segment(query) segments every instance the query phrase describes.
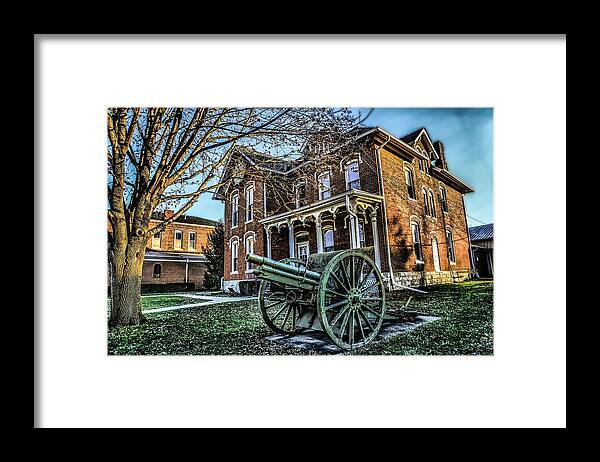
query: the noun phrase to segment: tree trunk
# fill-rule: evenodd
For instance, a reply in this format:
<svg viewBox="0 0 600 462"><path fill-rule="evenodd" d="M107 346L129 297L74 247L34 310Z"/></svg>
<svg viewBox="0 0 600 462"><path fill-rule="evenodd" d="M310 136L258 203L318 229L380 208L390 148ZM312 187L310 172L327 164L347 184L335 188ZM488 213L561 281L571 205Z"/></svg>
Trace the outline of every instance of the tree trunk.
<svg viewBox="0 0 600 462"><path fill-rule="evenodd" d="M109 322L110 327L118 326L133 325L138 324L144 320L141 310L141 283L143 262L145 251L145 242L142 244L139 240L128 243L124 246L115 241L112 251L111 272L111 314Z"/></svg>

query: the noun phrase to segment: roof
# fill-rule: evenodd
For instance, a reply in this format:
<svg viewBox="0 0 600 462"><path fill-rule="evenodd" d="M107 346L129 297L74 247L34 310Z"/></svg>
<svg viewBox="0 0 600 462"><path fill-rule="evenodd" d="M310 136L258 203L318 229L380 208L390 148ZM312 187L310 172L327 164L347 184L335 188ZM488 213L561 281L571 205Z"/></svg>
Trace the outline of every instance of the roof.
<svg viewBox="0 0 600 462"><path fill-rule="evenodd" d="M475 241L488 240L493 239L493 223L482 225L479 226L469 227L469 234L471 241Z"/></svg>
<svg viewBox="0 0 600 462"><path fill-rule="evenodd" d="M172 261L185 262L186 260L189 262L206 262L207 260L206 256L203 254L177 253L165 251L148 250L145 252L144 261Z"/></svg>
<svg viewBox="0 0 600 462"><path fill-rule="evenodd" d="M206 218L188 215L184 214L174 220L175 223L179 223L199 225L210 226L217 226L220 222L212 220ZM156 212L152 214L152 219L159 220L164 220L164 212Z"/></svg>
<svg viewBox="0 0 600 462"><path fill-rule="evenodd" d="M407 143L411 143L417 139L423 130L425 130L425 127L422 127L400 138L403 141Z"/></svg>

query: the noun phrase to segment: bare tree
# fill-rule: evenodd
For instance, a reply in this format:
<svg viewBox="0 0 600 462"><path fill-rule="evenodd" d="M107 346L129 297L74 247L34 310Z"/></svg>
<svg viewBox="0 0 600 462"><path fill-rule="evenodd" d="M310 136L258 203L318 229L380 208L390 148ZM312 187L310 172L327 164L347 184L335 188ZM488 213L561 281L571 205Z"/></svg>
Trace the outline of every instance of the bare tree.
<svg viewBox="0 0 600 462"><path fill-rule="evenodd" d="M230 179L222 175L224 166L240 146L255 148L265 153L264 162L270 162L274 159L287 159L291 162L298 162L306 152L313 151L315 146L343 145L345 137L352 138L353 129L360 121L349 110L323 108L109 108L108 113L108 218L111 229L109 236L109 257L111 284L111 313L109 322L110 326L138 324L142 319L140 300L142 267L148 239L189 210L202 194L211 192ZM151 219L155 212L166 208L174 210L174 215L151 227Z"/></svg>

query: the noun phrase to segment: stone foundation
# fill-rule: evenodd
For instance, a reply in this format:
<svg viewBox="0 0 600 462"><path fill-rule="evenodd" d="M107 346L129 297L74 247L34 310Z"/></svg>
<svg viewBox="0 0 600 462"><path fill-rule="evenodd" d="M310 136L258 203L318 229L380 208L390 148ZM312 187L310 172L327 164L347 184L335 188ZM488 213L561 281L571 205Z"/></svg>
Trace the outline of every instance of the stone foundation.
<svg viewBox="0 0 600 462"><path fill-rule="evenodd" d="M467 280L469 277L469 270L460 270L458 271L422 272L398 272L394 274L394 282L396 285L400 285L412 287L420 287L439 284L448 284L460 282ZM389 290L390 284L390 274L387 272L382 274L386 286Z"/></svg>

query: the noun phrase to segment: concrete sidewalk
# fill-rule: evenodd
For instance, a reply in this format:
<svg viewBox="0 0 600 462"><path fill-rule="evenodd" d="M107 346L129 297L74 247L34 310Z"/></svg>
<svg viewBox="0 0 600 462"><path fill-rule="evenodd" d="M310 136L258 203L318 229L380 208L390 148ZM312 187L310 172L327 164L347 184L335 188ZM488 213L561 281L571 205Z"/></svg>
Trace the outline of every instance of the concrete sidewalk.
<svg viewBox="0 0 600 462"><path fill-rule="evenodd" d="M203 301L198 303L183 305L179 305L167 307L155 308L156 309L143 310L143 313L152 313L168 311L189 308L203 307L218 304L227 303L250 300L257 300L257 296L241 296L237 297L227 296L212 296L179 293L177 294L172 294L180 297L185 297L193 299L203 299Z"/></svg>

